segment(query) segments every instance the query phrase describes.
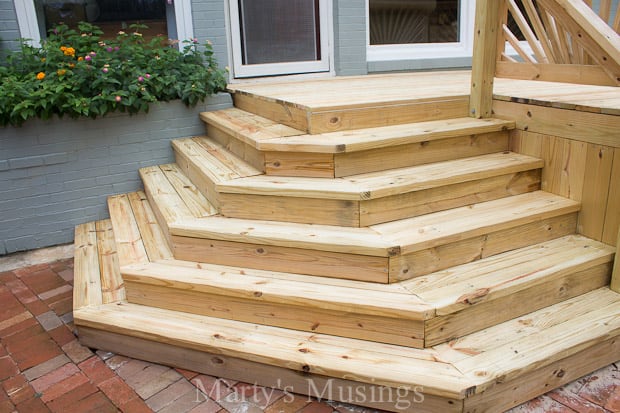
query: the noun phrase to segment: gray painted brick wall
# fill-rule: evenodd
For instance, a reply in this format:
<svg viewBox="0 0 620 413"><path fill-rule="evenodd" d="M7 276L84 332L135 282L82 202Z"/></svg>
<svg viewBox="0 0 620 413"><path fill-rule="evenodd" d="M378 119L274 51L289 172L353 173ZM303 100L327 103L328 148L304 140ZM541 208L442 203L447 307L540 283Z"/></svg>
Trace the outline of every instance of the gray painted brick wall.
<svg viewBox="0 0 620 413"><path fill-rule="evenodd" d="M16 39L20 38L20 34L13 0L0 0L0 58L3 57L7 50L15 50L18 46Z"/></svg>
<svg viewBox="0 0 620 413"><path fill-rule="evenodd" d="M136 115L115 114L99 119L74 119L30 120L21 127L0 127L0 255L25 250L72 242L75 225L108 217L106 200L109 195L130 192L143 188L138 173L138 168L174 161L169 140L204 133L204 126L199 119L198 112L231 107L231 99L227 93L210 98L206 103L189 109L179 101L152 105L149 113Z"/></svg>
<svg viewBox="0 0 620 413"><path fill-rule="evenodd" d="M334 62L336 74L340 76L367 74L366 49L366 43L367 39L366 30L366 9L365 0L334 0L333 14L334 22L334 34L335 62Z"/></svg>
<svg viewBox="0 0 620 413"><path fill-rule="evenodd" d="M213 49L219 66L223 68L230 65L229 60L227 37L225 1L221 0L192 0L192 13L195 36L202 42L209 39L213 44Z"/></svg>

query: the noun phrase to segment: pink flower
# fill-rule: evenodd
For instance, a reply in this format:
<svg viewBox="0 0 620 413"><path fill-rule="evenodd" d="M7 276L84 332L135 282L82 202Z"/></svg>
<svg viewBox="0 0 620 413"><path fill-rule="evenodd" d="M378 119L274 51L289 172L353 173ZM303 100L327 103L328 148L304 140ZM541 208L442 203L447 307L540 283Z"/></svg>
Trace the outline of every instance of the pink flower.
<svg viewBox="0 0 620 413"><path fill-rule="evenodd" d="M112 47L108 47L106 48L107 52L112 52L114 49Z"/></svg>
<svg viewBox="0 0 620 413"><path fill-rule="evenodd" d="M150 79L151 75L148 73L146 73L145 76L146 79Z"/></svg>
<svg viewBox="0 0 620 413"><path fill-rule="evenodd" d="M143 76L139 76L138 78L138 82L142 83L144 81L144 77Z"/></svg>
<svg viewBox="0 0 620 413"><path fill-rule="evenodd" d="M119 97L118 94L115 98L115 100L118 104L119 101L120 103L122 99L120 95Z"/></svg>
<svg viewBox="0 0 620 413"><path fill-rule="evenodd" d="M91 61L92 60L91 56L87 55L84 59L87 61Z"/></svg>
<svg viewBox="0 0 620 413"><path fill-rule="evenodd" d="M108 73L108 68L105 68L105 66L102 70L103 73Z"/></svg>

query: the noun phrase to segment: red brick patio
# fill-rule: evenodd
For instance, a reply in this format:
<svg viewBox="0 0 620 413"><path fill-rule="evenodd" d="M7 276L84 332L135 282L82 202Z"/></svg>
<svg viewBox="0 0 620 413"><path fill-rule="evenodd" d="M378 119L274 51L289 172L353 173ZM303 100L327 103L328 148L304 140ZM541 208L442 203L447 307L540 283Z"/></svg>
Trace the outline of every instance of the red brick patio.
<svg viewBox="0 0 620 413"><path fill-rule="evenodd" d="M65 259L50 263L34 265L0 273L0 413L19 412L147 412L202 413L221 412L248 413L259 412L350 413L354 412L365 413L373 410L357 407L310 400L306 397L222 379L102 352L94 352L80 345L73 333L72 304L73 259ZM513 409L512 412L620 412L620 372L617 365L613 364L590 375Z"/></svg>

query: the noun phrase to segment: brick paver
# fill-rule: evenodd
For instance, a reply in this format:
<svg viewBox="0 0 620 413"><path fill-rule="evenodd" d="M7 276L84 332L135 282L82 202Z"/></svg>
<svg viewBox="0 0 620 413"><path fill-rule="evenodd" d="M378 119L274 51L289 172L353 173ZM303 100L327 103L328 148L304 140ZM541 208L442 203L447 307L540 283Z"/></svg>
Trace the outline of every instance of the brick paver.
<svg viewBox="0 0 620 413"><path fill-rule="evenodd" d="M41 264L0 273L0 413L42 413L49 412L76 413L95 412L150 413L226 413L251 412L280 413L298 412L309 413L369 413L374 410L343 404L312 400L304 396L159 365L100 351L95 352L81 345L73 333L71 302L73 275L73 261L69 259L46 264ZM611 365L592 374L513 409L511 413L532 412L538 413L561 412L620 412L620 373L617 365Z"/></svg>

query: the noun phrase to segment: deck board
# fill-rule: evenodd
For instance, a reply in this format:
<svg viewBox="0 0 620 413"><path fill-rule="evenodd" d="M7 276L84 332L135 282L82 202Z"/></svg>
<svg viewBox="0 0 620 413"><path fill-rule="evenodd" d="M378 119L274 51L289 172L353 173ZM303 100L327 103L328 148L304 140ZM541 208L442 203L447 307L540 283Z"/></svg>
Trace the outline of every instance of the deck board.
<svg viewBox="0 0 620 413"><path fill-rule="evenodd" d="M352 108L379 104L416 101L421 102L440 97L469 96L471 71L437 71L431 72L401 73L346 77L283 83L270 83L260 84L244 83L228 85L231 91L246 96L259 96L267 101L283 103L312 112L329 111L338 108ZM499 100L516 101L537 105L549 106L580 111L602 113L620 116L620 91L618 87L573 84L500 78L496 78L494 84L494 98ZM315 93L320 84L322 93Z"/></svg>

